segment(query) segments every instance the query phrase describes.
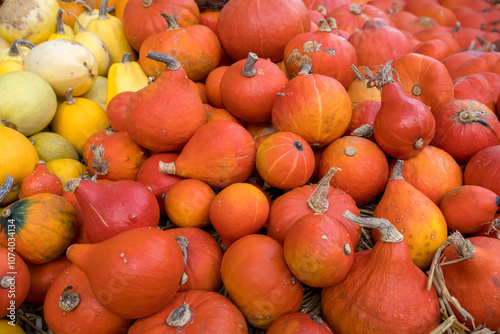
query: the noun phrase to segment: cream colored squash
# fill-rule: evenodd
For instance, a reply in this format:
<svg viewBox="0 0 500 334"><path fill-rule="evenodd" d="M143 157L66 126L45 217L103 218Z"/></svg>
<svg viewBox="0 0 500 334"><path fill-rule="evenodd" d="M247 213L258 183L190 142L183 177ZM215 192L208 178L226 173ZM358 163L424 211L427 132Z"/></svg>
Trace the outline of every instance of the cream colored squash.
<svg viewBox="0 0 500 334"><path fill-rule="evenodd" d="M73 39L78 42L85 46L93 53L96 58L98 65L98 76L106 76L108 72L109 68L111 64L111 56L110 51L107 45L100 36L93 32L86 30L77 20L75 25L80 25L79 32L75 34Z"/></svg>
<svg viewBox="0 0 500 334"><path fill-rule="evenodd" d="M26 39L35 44L39 44L47 40L50 35L56 31L56 21L57 13L60 7L56 0L5 0L0 8L0 35L6 42L10 43L17 39Z"/></svg>
<svg viewBox="0 0 500 334"><path fill-rule="evenodd" d="M100 105L105 111L107 102L106 98L107 96L107 77L102 76L98 76L94 84L91 89L84 94L80 96L80 97L88 99L93 101Z"/></svg>
<svg viewBox="0 0 500 334"><path fill-rule="evenodd" d="M40 131L50 123L56 112L57 108L57 98L51 86L41 77L35 73L24 71L11 71L0 76L0 122L4 125L14 128L26 136L33 134Z"/></svg>
<svg viewBox="0 0 500 334"><path fill-rule="evenodd" d="M98 72L98 64L96 59L92 52L86 47L79 43L72 40L62 39L54 39L56 40L47 41L36 46L28 53L25 59L25 70L38 74L50 84L58 96L65 96L68 88L73 88L73 96L78 96L83 94L89 90L95 82Z"/></svg>

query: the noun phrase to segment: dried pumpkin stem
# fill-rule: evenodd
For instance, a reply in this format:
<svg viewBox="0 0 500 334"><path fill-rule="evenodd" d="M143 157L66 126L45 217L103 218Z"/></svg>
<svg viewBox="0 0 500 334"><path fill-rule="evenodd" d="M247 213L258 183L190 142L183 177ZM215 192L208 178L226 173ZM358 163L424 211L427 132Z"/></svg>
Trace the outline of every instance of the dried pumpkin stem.
<svg viewBox="0 0 500 334"><path fill-rule="evenodd" d="M160 14L166 21L168 26L167 31L177 29L181 28L180 27L180 26L174 18L174 17L171 16L163 12L160 13Z"/></svg>
<svg viewBox="0 0 500 334"><path fill-rule="evenodd" d="M329 17L326 19L329 24L331 30L339 29L338 28L336 21L333 17Z"/></svg>
<svg viewBox="0 0 500 334"><path fill-rule="evenodd" d="M421 137L419 138L414 142L413 147L413 148L417 150L423 147L424 143L424 141Z"/></svg>
<svg viewBox="0 0 500 334"><path fill-rule="evenodd" d="M17 56L21 54L18 47L21 45L31 48L35 47L35 45L31 42L25 39L18 39L14 41L13 41L9 49L8 54L10 56Z"/></svg>
<svg viewBox="0 0 500 334"><path fill-rule="evenodd" d="M360 15L362 14L362 10L359 4L357 3L353 3L351 7L350 8L350 13L354 14L355 15Z"/></svg>
<svg viewBox="0 0 500 334"><path fill-rule="evenodd" d="M167 54L162 53L154 51L150 51L145 57L147 58L165 63L167 71L168 70L173 71L178 69L182 66L181 65L175 58Z"/></svg>
<svg viewBox="0 0 500 334"><path fill-rule="evenodd" d="M344 149L344 153L348 156L352 157L352 156L356 155L357 151L355 147L353 146L349 146Z"/></svg>
<svg viewBox="0 0 500 334"><path fill-rule="evenodd" d="M72 178L68 180L64 187L64 189L66 192L70 192L74 193L82 180L83 179L77 178Z"/></svg>
<svg viewBox="0 0 500 334"><path fill-rule="evenodd" d="M323 32L330 33L332 30L327 20L323 19L319 19L317 22L318 26L318 31Z"/></svg>
<svg viewBox="0 0 500 334"><path fill-rule="evenodd" d="M0 280L0 288L5 289L9 289L9 288L13 282L13 277L9 276L5 275L7 276L3 276Z"/></svg>
<svg viewBox="0 0 500 334"><path fill-rule="evenodd" d="M492 221L490 226L487 231L486 234L489 235L495 231L497 232L497 235L500 240L500 218L497 218ZM500 197L497 197L497 203L499 198L500 200ZM499 206L500 206L500 205L496 205Z"/></svg>
<svg viewBox="0 0 500 334"><path fill-rule="evenodd" d="M368 88L377 87L380 91L382 87L382 86L389 83L394 82L393 76L392 74L394 70L393 69L391 65L392 64L392 60L387 62L379 72L372 78L368 79L367 86Z"/></svg>
<svg viewBox="0 0 500 334"><path fill-rule="evenodd" d="M316 11L320 12L321 14L325 16L327 15L327 11L325 7L321 5L320 5L316 7Z"/></svg>
<svg viewBox="0 0 500 334"><path fill-rule="evenodd" d="M475 249L473 245L470 241L470 240L464 238L460 232L456 231L449 236L448 235L447 241L456 251L460 257L461 259L472 258L474 255L476 250Z"/></svg>
<svg viewBox="0 0 500 334"><path fill-rule="evenodd" d="M161 161L159 163L159 171L171 175L175 175L176 173L176 171L175 162L165 163Z"/></svg>
<svg viewBox="0 0 500 334"><path fill-rule="evenodd" d="M387 243L398 243L403 241L403 236L396 228L392 223L385 219L381 218L365 218L357 216L353 214L348 210L343 213L343 217L356 224L366 228L374 228L380 231L381 235L380 240Z"/></svg>
<svg viewBox="0 0 500 334"><path fill-rule="evenodd" d="M14 179L11 175L7 174L1 186L0 187L0 202L2 202L7 195L11 190L13 187L13 183Z"/></svg>
<svg viewBox="0 0 500 334"><path fill-rule="evenodd" d="M308 199L307 203L309 207L314 213L321 214L325 213L328 210L329 202L327 198L327 194L330 186L331 179L338 169L334 167L331 167L325 176L319 181L317 186L310 198Z"/></svg>
<svg viewBox="0 0 500 334"><path fill-rule="evenodd" d="M59 306L63 311L67 312L71 311L79 305L80 299L79 294L73 291L68 291L74 288L71 286L66 286L63 291L59 299Z"/></svg>
<svg viewBox="0 0 500 334"><path fill-rule="evenodd" d="M185 266L187 262L187 248L189 245L189 241L186 237L182 236L176 236L175 239L179 245L181 249L184 261Z"/></svg>
<svg viewBox="0 0 500 334"><path fill-rule="evenodd" d="M242 70L242 72L243 76L248 77L252 77L256 75L257 71L255 67L255 65L259 58L258 57L255 53L251 52L249 52L244 66Z"/></svg>
<svg viewBox="0 0 500 334"><path fill-rule="evenodd" d="M457 320L457 318L453 315L452 315L444 321L429 334L442 334L447 333L447 330L453 326L453 325Z"/></svg>
<svg viewBox="0 0 500 334"><path fill-rule="evenodd" d="M298 74L311 74L312 72L312 64L310 63L305 63L301 68L301 69Z"/></svg>
<svg viewBox="0 0 500 334"><path fill-rule="evenodd" d="M152 5L153 1L154 0L142 0L142 4L144 8L147 8Z"/></svg>
<svg viewBox="0 0 500 334"><path fill-rule="evenodd" d="M184 303L184 304L171 312L168 316L166 320L166 322L168 326L177 327L181 327L185 325L190 319L192 314L189 308L189 304L188 303Z"/></svg>
<svg viewBox="0 0 500 334"><path fill-rule="evenodd" d="M364 124L362 125L353 131L352 130L351 135L361 137L368 138L373 136L373 126L368 124Z"/></svg>
<svg viewBox="0 0 500 334"><path fill-rule="evenodd" d="M56 23L56 33L62 35L66 34L65 33L62 17L63 12L64 14L64 9L60 8L59 9L57 14Z"/></svg>
<svg viewBox="0 0 500 334"><path fill-rule="evenodd" d="M75 3L76 4L81 5L85 10L87 15L92 15L93 13L93 8L92 8L88 5L86 1L80 0L76 0Z"/></svg>
<svg viewBox="0 0 500 334"><path fill-rule="evenodd" d="M108 15L107 8L108 0L102 0L102 2L100 3L98 15L97 19L100 20L105 20L109 18Z"/></svg>
<svg viewBox="0 0 500 334"><path fill-rule="evenodd" d="M96 175L107 175L109 170L108 171L107 163L104 159L105 150L102 144L98 146L97 147L91 144L90 149L93 153L92 167Z"/></svg>
<svg viewBox="0 0 500 334"><path fill-rule="evenodd" d="M68 105L72 105L76 103L76 101L72 94L73 90L73 88L68 88L66 94L66 102Z"/></svg>
<svg viewBox="0 0 500 334"><path fill-rule="evenodd" d="M131 59L131 53L127 52L125 52L122 57L121 62L122 63L130 63Z"/></svg>
<svg viewBox="0 0 500 334"><path fill-rule="evenodd" d="M400 159L397 159L395 164L391 173L390 180L403 180L403 173L402 175L403 170L404 160Z"/></svg>

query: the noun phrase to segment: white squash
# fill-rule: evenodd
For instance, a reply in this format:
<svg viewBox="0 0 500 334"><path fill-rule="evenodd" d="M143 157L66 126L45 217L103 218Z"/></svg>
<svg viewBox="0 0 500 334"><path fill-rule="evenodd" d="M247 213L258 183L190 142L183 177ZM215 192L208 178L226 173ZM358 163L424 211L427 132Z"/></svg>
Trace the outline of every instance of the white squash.
<svg viewBox="0 0 500 334"><path fill-rule="evenodd" d="M68 88L73 88L73 96L78 96L87 92L93 86L98 74L98 64L96 59L92 52L85 46L73 40L61 39L55 39L40 44L36 46L29 52L25 58L25 70L38 74L50 84L58 96L65 96Z"/></svg>
<svg viewBox="0 0 500 334"><path fill-rule="evenodd" d="M57 0L5 0L0 8L0 35L6 42L11 43L17 39L26 39L35 44L41 43L47 40L50 35L56 31L56 23L57 13L60 7Z"/></svg>
<svg viewBox="0 0 500 334"><path fill-rule="evenodd" d="M51 86L41 77L33 73L25 71L11 71L0 76L0 117L0 122L4 125L14 128L26 136L28 136L40 131L50 123L56 112L57 108L57 98Z"/></svg>

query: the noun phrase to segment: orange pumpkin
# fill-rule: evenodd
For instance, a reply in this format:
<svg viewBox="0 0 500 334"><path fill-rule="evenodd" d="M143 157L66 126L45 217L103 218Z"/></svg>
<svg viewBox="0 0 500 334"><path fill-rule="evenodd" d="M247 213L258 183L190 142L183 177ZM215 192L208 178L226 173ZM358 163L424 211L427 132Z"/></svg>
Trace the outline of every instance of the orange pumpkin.
<svg viewBox="0 0 500 334"><path fill-rule="evenodd" d="M380 9L369 4L351 3L353 4L345 5L341 6L331 11L326 14L327 17L331 17L335 19L339 29L346 31L351 34L361 29L367 20L374 18L379 18L387 22L389 21L387 15Z"/></svg>
<svg viewBox="0 0 500 334"><path fill-rule="evenodd" d="M28 294L25 300L26 303L38 304L43 305L45 297L50 286L56 277L63 271L69 267L71 263L64 254L58 258L50 262L36 265L29 265L30 279L31 283L29 289Z"/></svg>
<svg viewBox="0 0 500 334"><path fill-rule="evenodd" d="M207 76L205 81L206 87L206 91L208 102L213 106L219 108L224 108L224 103L223 105L220 89L220 84L222 77L229 66L223 65L224 66L219 66L211 71Z"/></svg>
<svg viewBox="0 0 500 334"><path fill-rule="evenodd" d="M17 319L16 309L19 308L26 298L30 287L30 273L26 264L16 251L11 250L17 246L11 239L10 245L4 247L0 247L0 317L6 317L15 323L16 317Z"/></svg>
<svg viewBox="0 0 500 334"><path fill-rule="evenodd" d="M65 252L75 234L76 215L75 210L71 203L61 196L49 193L40 193L15 202L8 206L2 213L0 219L0 243L3 247L7 247L12 233L14 234L16 251L26 262L36 264L49 262L55 259Z"/></svg>
<svg viewBox="0 0 500 334"><path fill-rule="evenodd" d="M280 317L270 326L266 332L266 334L285 334L283 333L292 334L309 333L320 334L331 334L332 331L328 324L322 320L319 316L315 315L311 315L307 313L297 312L286 314Z"/></svg>

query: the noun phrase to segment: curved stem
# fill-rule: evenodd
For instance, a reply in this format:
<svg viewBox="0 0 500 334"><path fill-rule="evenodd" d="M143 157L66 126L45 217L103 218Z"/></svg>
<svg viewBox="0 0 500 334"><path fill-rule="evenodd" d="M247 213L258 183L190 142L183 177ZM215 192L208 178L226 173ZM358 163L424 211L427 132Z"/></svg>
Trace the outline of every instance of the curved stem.
<svg viewBox="0 0 500 334"><path fill-rule="evenodd" d="M86 2L87 1L80 0L76 0L75 3L82 6L85 10L87 15L93 15L94 11L93 10Z"/></svg>
<svg viewBox="0 0 500 334"><path fill-rule="evenodd" d="M98 19L100 20L104 20L109 18L108 15L107 8L108 0L102 0L99 7Z"/></svg>
<svg viewBox="0 0 500 334"><path fill-rule="evenodd" d="M107 163L104 159L105 150L102 144L98 146L91 145L90 149L93 153L94 154L92 162L92 167L96 175L106 175L108 174L108 170Z"/></svg>
<svg viewBox="0 0 500 334"><path fill-rule="evenodd" d="M14 41L13 41L9 48L8 55L13 57L18 56L21 54L22 54L19 49L18 47L21 45L31 48L35 47L35 44L27 40L23 39L18 39Z"/></svg>
<svg viewBox="0 0 500 334"><path fill-rule="evenodd" d="M242 74L246 77L253 77L257 72L255 66L255 65L259 58L258 57L255 53L251 52L249 52L244 66L242 70Z"/></svg>
<svg viewBox="0 0 500 334"><path fill-rule="evenodd" d="M389 180L404 180L402 173L403 171L404 160L398 158L394 166Z"/></svg>
<svg viewBox="0 0 500 334"><path fill-rule="evenodd" d="M373 78L368 79L367 86L369 88L376 87L380 90L384 85L389 83L394 82L393 76L392 74L394 70L393 69L391 65L393 60L389 60L383 67Z"/></svg>
<svg viewBox="0 0 500 334"><path fill-rule="evenodd" d="M327 11L325 7L321 5L320 5L316 7L316 11L320 12L323 16L326 16L327 15Z"/></svg>
<svg viewBox="0 0 500 334"><path fill-rule="evenodd" d="M78 16L76 14L69 12L68 14L73 16L74 18L75 16L75 20L78 25L80 33L81 32L85 32L86 30L84 26L82 25L78 19Z"/></svg>
<svg viewBox="0 0 500 334"><path fill-rule="evenodd" d="M310 198L308 199L307 203L310 209L315 213L319 214L323 214L327 211L329 206L329 202L327 196L328 191L330 187L330 182L333 176L338 170L337 168L331 167L325 176L319 181L317 186Z"/></svg>
<svg viewBox="0 0 500 334"><path fill-rule="evenodd" d="M368 138L373 136L373 126L368 124L364 124L362 125L353 131L352 130L351 135Z"/></svg>
<svg viewBox="0 0 500 334"><path fill-rule="evenodd" d="M57 14L56 25L56 33L59 35L64 35L65 33L62 17L62 15L64 12L65 11L61 8L60 7Z"/></svg>
<svg viewBox="0 0 500 334"><path fill-rule="evenodd" d="M473 245L470 241L470 240L464 238L460 232L456 231L449 236L448 235L447 241L456 251L460 257L461 259L470 258L474 256L476 250Z"/></svg>
<svg viewBox="0 0 500 334"><path fill-rule="evenodd" d="M326 32L328 33L332 31L332 30L327 20L323 19L319 19L317 22L318 26L319 24L318 31L322 32Z"/></svg>
<svg viewBox="0 0 500 334"><path fill-rule="evenodd" d="M69 179L64 187L64 189L66 192L70 192L75 193L76 190L80 184L80 182L83 180L79 178L71 178L73 179Z"/></svg>
<svg viewBox="0 0 500 334"><path fill-rule="evenodd" d="M376 229L380 231L381 235L380 241L388 243L398 243L403 241L403 236L396 228L392 223L385 219L381 218L365 218L357 216L353 214L348 210L343 213L343 217L356 224L366 228Z"/></svg>
<svg viewBox="0 0 500 334"><path fill-rule="evenodd" d="M12 176L8 174L7 174L1 186L0 187L0 203L2 202L11 190L13 186L13 182L14 180Z"/></svg>
<svg viewBox="0 0 500 334"><path fill-rule="evenodd" d="M66 94L66 103L69 105L75 104L76 102L75 98L72 95L73 88L68 88Z"/></svg>
<svg viewBox="0 0 500 334"><path fill-rule="evenodd" d="M166 21L168 26L167 31L181 28L179 24L177 22L173 17L162 12L160 14Z"/></svg>
<svg viewBox="0 0 500 334"><path fill-rule="evenodd" d="M165 63L167 71L168 70L173 71L178 69L182 66L181 65L175 58L167 54L162 53L154 51L150 51L146 56L146 58L158 61Z"/></svg>

